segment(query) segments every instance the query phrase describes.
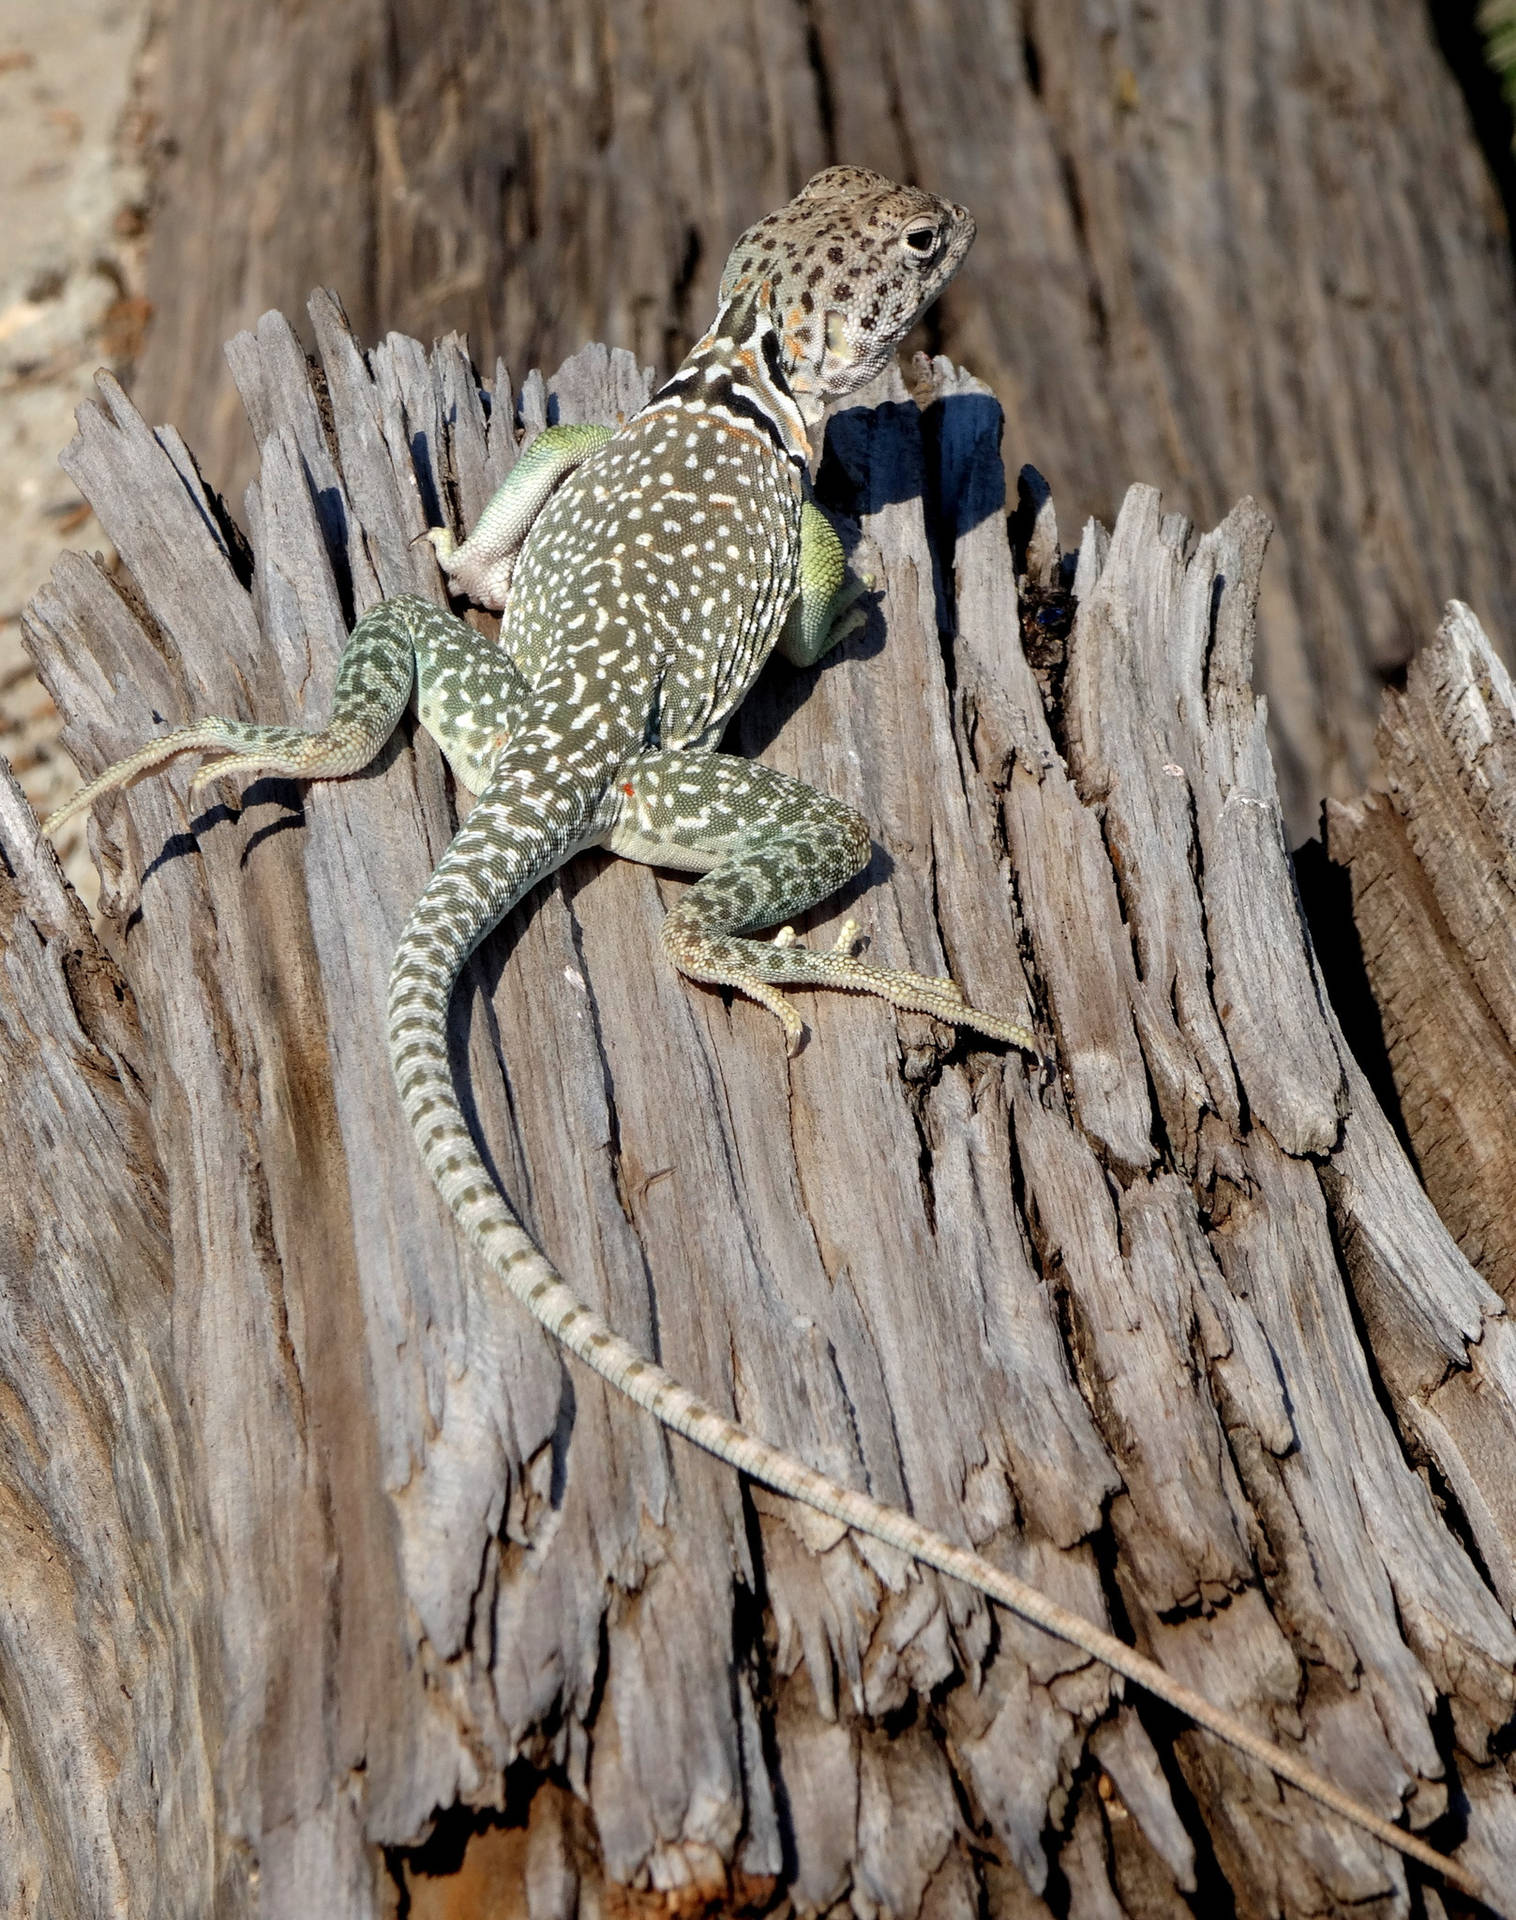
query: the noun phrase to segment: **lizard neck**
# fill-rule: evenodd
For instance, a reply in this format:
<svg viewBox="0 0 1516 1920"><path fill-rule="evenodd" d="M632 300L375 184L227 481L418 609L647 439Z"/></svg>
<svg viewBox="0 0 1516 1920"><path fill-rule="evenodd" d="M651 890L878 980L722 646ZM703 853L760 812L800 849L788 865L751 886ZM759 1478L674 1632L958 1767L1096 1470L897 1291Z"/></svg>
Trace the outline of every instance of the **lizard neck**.
<svg viewBox="0 0 1516 1920"><path fill-rule="evenodd" d="M707 414L760 433L782 458L804 470L810 454L808 429L813 423L793 390L784 363L780 338L765 308L748 292L725 301L713 324L677 370L656 393L645 412L670 411L698 415ZM819 401L813 411L818 421L823 407Z"/></svg>

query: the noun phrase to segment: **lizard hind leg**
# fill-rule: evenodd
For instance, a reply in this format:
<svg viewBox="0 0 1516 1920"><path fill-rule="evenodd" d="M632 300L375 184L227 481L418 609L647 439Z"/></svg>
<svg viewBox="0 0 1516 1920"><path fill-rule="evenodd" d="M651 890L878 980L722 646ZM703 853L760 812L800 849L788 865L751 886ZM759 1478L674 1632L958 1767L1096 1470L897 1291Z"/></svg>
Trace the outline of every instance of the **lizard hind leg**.
<svg viewBox="0 0 1516 1920"><path fill-rule="evenodd" d="M183 752L214 754L194 775L189 789L192 802L208 782L227 774L252 772L284 774L303 779L338 777L358 771L376 756L393 730L409 696L414 672L413 628L452 618L424 601L407 596L378 605L362 618L347 640L338 670L331 721L319 731L259 725L221 717L202 718L151 742L105 769L43 823L43 832L51 837L104 793L129 786Z"/></svg>
<svg viewBox="0 0 1516 1920"><path fill-rule="evenodd" d="M799 1046L803 1024L783 990L789 986L826 987L875 995L902 1009L927 1013L952 1025L967 1027L1041 1057L1036 1038L1024 1025L970 1006L953 980L877 966L856 957L857 923L847 922L831 948L814 950L798 941L787 923L768 941L748 937L751 930L783 923L838 890L867 864L871 846L867 826L851 809L770 768L729 756L663 752L644 755L621 784L622 803L607 845L634 858L703 873L663 921L661 943L681 973L704 983L730 985L766 1007L781 1021L790 1053Z"/></svg>
<svg viewBox="0 0 1516 1920"><path fill-rule="evenodd" d="M428 618L413 625L418 710L421 722L441 748L461 785L476 796L485 790L498 757L520 723L532 693L502 644L486 639L465 622L436 608L428 608Z"/></svg>

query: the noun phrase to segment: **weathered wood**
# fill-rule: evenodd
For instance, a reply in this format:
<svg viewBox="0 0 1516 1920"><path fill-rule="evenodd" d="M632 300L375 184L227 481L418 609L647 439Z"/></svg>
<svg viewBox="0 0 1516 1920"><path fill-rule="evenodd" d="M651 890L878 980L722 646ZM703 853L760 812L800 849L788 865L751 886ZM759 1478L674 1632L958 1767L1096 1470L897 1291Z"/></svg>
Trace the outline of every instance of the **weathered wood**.
<svg viewBox="0 0 1516 1920"><path fill-rule="evenodd" d="M1516 693L1469 608L1453 603L1433 643L1413 661L1404 691L1387 694L1378 740L1387 791L1328 808L1329 852L1346 869L1362 959L1404 1129L1429 1198L1421 1219L1376 1220L1362 1201L1346 1251L1351 1264L1373 1247L1365 1320L1376 1329L1386 1288L1393 1319L1424 1329L1412 1347L1394 1330L1375 1341L1414 1449L1436 1462L1475 1533L1489 1578L1507 1608L1516 1608L1516 1491L1508 1469L1516 1442L1511 1420L1516 1363L1511 1321L1490 1312L1490 1294L1428 1253L1427 1236L1450 1232L1482 1280L1509 1305L1516 1279L1511 1197L1516 1173L1516 924ZM1378 1111L1366 1106L1375 1154L1396 1152ZM1472 1339L1470 1368L1460 1365L1459 1342Z"/></svg>
<svg viewBox="0 0 1516 1920"><path fill-rule="evenodd" d="M0 762L0 1309L0 1912L150 1911L152 1876L162 1860L183 1871L181 1912L210 1908L220 1688L204 1686L201 1653L214 1642L191 1417L173 1355L172 1265L163 1180L141 1082L150 1065L130 996L62 876L4 762Z"/></svg>
<svg viewBox="0 0 1516 1920"><path fill-rule="evenodd" d="M565 1365L465 1249L419 1167L390 1085L381 1022L391 943L456 819L443 760L411 722L367 774L306 789L267 779L189 819L182 776L147 781L98 812L106 945L89 934L17 800L4 808L0 1508L9 1554L0 1622L0 1880L10 1912L377 1914L563 1913L641 1888L652 1907L792 1900L801 1912L1171 1915L1232 1900L1239 1915L1408 1910L1404 1864L977 1598L742 1484ZM1516 1795L1498 1736L1516 1708L1516 1364L1504 1309L1433 1212L1340 1032L1300 919L1250 661L1266 521L1249 502L1199 541L1143 487L1079 546L1077 620L1043 688L1022 655L995 400L940 360L833 419L822 488L880 583L880 612L820 671L768 673L735 726L740 744L862 808L881 848L863 885L812 916L815 939L858 910L881 961L952 972L984 1003L1045 1018L1065 1079L1038 1092L1018 1061L872 1003L815 995L792 1062L763 1010L679 982L656 947L668 880L594 856L537 890L475 961L457 1008L457 1054L482 1139L545 1246L607 1317L749 1425L1007 1563L1287 1743L1387 1815L1403 1805L1496 1886L1516 1879ZM312 722L324 713L346 623L385 592L441 590L421 529L433 509L469 515L515 453L509 392L483 393L457 340L357 349L334 302L318 295L319 394L286 323L271 315L231 350L262 450L246 553L176 435L151 432L109 382L66 459L122 554L123 575L67 559L28 614L38 659L87 770L197 712ZM521 395L523 418L615 418L646 392L633 359L592 349ZM1043 588L1065 577L1046 501L1032 555Z"/></svg>
<svg viewBox="0 0 1516 1920"><path fill-rule="evenodd" d="M1329 810L1331 851L1352 874L1353 909L1406 1129L1429 1193L1471 1262L1508 1303L1516 1289L1516 1126L1516 719L1510 677L1468 607L1454 603L1431 646L1412 663L1405 691L1387 696L1378 742L1387 792Z"/></svg>
<svg viewBox="0 0 1516 1920"><path fill-rule="evenodd" d="M723 259L736 234L832 160L869 165L965 201L981 230L965 268L928 322L932 344L983 373L1006 404L1011 449L1051 475L1071 524L1112 514L1132 473L1150 477L1202 525L1252 491L1281 528L1263 579L1258 668L1292 842L1315 830L1323 793L1350 799L1369 779L1379 693L1457 592L1477 607L1503 650L1516 630L1516 296L1506 222L1457 85L1438 49L1426 0L1174 0L1143 10L1092 0L885 0L862 21L854 0L553 0L343 0L271 9L264 0L164 0L144 88L156 137L148 290L155 307L139 388L150 413L181 422L215 475L243 485L254 460L217 345L269 306L294 311L315 282L341 286L360 334L466 332L482 364L553 365L588 339L609 339L667 372L708 323Z"/></svg>

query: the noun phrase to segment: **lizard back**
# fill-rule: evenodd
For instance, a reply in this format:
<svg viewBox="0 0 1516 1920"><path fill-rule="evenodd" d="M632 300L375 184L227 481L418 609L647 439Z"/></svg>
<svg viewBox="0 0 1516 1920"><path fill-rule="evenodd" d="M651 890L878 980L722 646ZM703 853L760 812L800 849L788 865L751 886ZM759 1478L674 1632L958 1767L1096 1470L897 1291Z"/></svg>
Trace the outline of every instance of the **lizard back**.
<svg viewBox="0 0 1516 1920"><path fill-rule="evenodd" d="M805 425L777 366L777 332L755 297L728 300L716 325L642 411L557 490L533 526L516 571L501 637L539 698L578 722L562 748L590 765L642 745L681 748L712 746L771 650L796 591L806 451Z"/></svg>
<svg viewBox="0 0 1516 1920"><path fill-rule="evenodd" d="M710 749L776 643L797 584L811 435L828 405L876 376L918 316L957 270L976 233L967 209L866 170L843 166L818 173L789 205L759 220L740 237L727 262L714 324L644 409L565 481L536 517L516 568L501 637L531 687L581 720L562 747L585 772L638 744Z"/></svg>

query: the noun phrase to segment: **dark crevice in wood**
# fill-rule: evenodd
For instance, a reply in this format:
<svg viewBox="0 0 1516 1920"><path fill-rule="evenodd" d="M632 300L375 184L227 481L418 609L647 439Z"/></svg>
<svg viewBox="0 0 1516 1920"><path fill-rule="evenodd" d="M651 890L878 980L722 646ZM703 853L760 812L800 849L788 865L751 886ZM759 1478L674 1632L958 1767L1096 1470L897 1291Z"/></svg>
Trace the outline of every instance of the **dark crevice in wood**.
<svg viewBox="0 0 1516 1920"><path fill-rule="evenodd" d="M530 1188L523 1190L521 1182L504 1179L495 1147L479 1114L469 1056L474 1044L476 1019L488 1020L491 1040L498 1047L491 1018L483 1011L495 998L506 956L483 958L477 953L464 966L451 1003L448 1026L449 1063L468 1133L490 1176L508 1196L513 1210L530 1232L537 1232Z"/></svg>
<svg viewBox="0 0 1516 1920"><path fill-rule="evenodd" d="M836 136L836 117L831 76L825 56L816 16L815 0L798 0L798 12L803 25L806 55L812 79L818 126L826 165L836 164L839 158Z"/></svg>
<svg viewBox="0 0 1516 1920"><path fill-rule="evenodd" d="M429 436L421 429L410 436L410 450L427 528L449 524L449 493L441 468L442 449L434 446Z"/></svg>
<svg viewBox="0 0 1516 1920"><path fill-rule="evenodd" d="M60 974L81 1034L95 1056L92 1066L119 1084L124 1092L143 1098L147 1092L137 1072L141 1034L131 989L113 960L94 940L86 949L61 932ZM134 1060L125 1058L121 1049L123 1037L133 1044ZM11 901L11 909L14 913L20 902Z"/></svg>
<svg viewBox="0 0 1516 1920"><path fill-rule="evenodd" d="M1338 1264L1344 1301L1361 1346L1371 1389L1389 1428L1397 1436L1406 1464L1426 1483L1444 1523L1466 1552L1470 1563L1497 1602L1500 1595L1463 1506L1431 1453L1396 1408L1395 1398L1377 1360L1372 1339L1352 1278L1352 1266L1342 1240L1340 1217L1329 1201L1326 1211L1327 1226ZM1455 1369L1450 1362L1440 1386ZM1431 1400L1437 1391L1435 1386L1425 1396Z"/></svg>
<svg viewBox="0 0 1516 1920"><path fill-rule="evenodd" d="M935 1238L937 1231L937 1199L933 1181L934 1152L929 1135L924 1110L925 1089L919 1086L908 1086L906 1090L906 1104L914 1122L917 1144L917 1173L923 1213L928 1232Z"/></svg>
<svg viewBox="0 0 1516 1920"><path fill-rule="evenodd" d="M568 884L560 882L568 921L569 935L599 1062L608 1134L605 1144L614 1188L624 1217L635 1233L636 1218L621 1149L621 1134L614 1072L605 1043L599 1006L592 983L594 973L585 960L583 930L577 909L577 888L571 890Z"/></svg>
<svg viewBox="0 0 1516 1920"><path fill-rule="evenodd" d="M894 176L906 182L923 185L915 139L915 117L910 111L905 91L907 80L900 71L898 37L894 30L897 23L891 14L881 11L876 57L878 77L883 93L884 118L892 141L900 157Z"/></svg>
<svg viewBox="0 0 1516 1920"><path fill-rule="evenodd" d="M1034 99L1041 100L1043 92L1042 73L1042 59L1033 25L1032 9L1028 0L1020 0L1019 12L1022 65L1028 88Z"/></svg>
<svg viewBox="0 0 1516 1920"><path fill-rule="evenodd" d="M1371 987L1352 907L1352 889L1348 869L1330 859L1323 839L1310 839L1295 849L1292 858L1297 891L1326 995L1347 1043L1413 1167L1418 1163L1401 1108L1391 1067L1382 1014Z"/></svg>
<svg viewBox="0 0 1516 1920"><path fill-rule="evenodd" d="M1397 1423L1409 1463L1423 1476L1441 1518L1489 1589L1498 1598L1498 1590L1465 1509L1434 1457ZM1508 1725L1516 1736L1516 1717ZM1376 1375L1376 1385L1385 1392ZM1387 1410L1393 1415L1393 1408L1387 1405Z"/></svg>
<svg viewBox="0 0 1516 1920"><path fill-rule="evenodd" d="M1418 1831L1425 1840L1440 1851L1456 1850L1469 1835L1471 1810L1460 1760L1470 1765L1469 1756L1462 1754L1452 1716L1445 1701L1439 1700L1428 1716L1435 1744L1443 1765L1443 1777L1447 1798L1445 1811ZM1406 1861L1405 1867L1408 1883L1415 1888L1432 1888L1444 1900L1450 1914L1455 1911L1455 1901L1473 1916L1480 1915L1480 1909L1472 1903L1461 1901L1453 1890L1444 1890L1414 1862Z"/></svg>
<svg viewBox="0 0 1516 1920"><path fill-rule="evenodd" d="M99 554L92 554L87 563L122 603L141 632L171 671L182 670L180 652L175 640L154 616L130 570L118 558L108 564ZM45 662L37 656L41 638L23 613L23 634L41 676ZM168 719L155 708L152 713L155 724Z"/></svg>
<svg viewBox="0 0 1516 1920"><path fill-rule="evenodd" d="M457 1802L434 1812L428 1837L415 1847L386 1847L384 1860L398 1892L397 1920L405 1920L412 1907L412 1895L407 1883L410 1878L448 1879L460 1873L469 1843L481 1834L524 1826L537 1783L533 1771L519 1763L505 1775L505 1804L502 1808L473 1807Z"/></svg>
<svg viewBox="0 0 1516 1920"><path fill-rule="evenodd" d="M191 486L189 476L183 476L186 492L196 508L216 531L224 544L236 578L242 587L250 589L253 578L254 556L246 536L226 500L206 479L192 453L189 458L196 485Z"/></svg>
<svg viewBox="0 0 1516 1920"><path fill-rule="evenodd" d="M467 1597L467 1608L463 1631L463 1645L473 1650L480 1659L491 1659L496 1649L494 1626L494 1601L498 1594L500 1554L505 1542L502 1533L481 1538L477 1571Z"/></svg>
<svg viewBox="0 0 1516 1920"><path fill-rule="evenodd" d="M781 1855L781 1882L793 1882L799 1863L780 1740L776 1725L779 1691L785 1680L776 1671L761 1516L753 1497L753 1483L743 1479L740 1490L742 1525L753 1583L751 1587L740 1581L734 1589L734 1672L746 1668L752 1679L752 1704L764 1761L775 1802Z"/></svg>
<svg viewBox="0 0 1516 1920"><path fill-rule="evenodd" d="M1039 1247L1039 1265L1054 1311L1066 1362L1096 1428L1110 1448L1119 1474L1121 1450L1120 1421L1110 1419L1111 1411L1095 1358L1095 1339L1085 1323L1085 1308L1061 1262L1048 1264L1044 1250Z"/></svg>
<svg viewBox="0 0 1516 1920"><path fill-rule="evenodd" d="M703 327L695 319L692 309L692 293L701 269L704 251L700 230L692 224L686 228L683 251L673 277L669 301L674 323L665 330L662 365L669 369L678 365L694 340L700 337Z"/></svg>
<svg viewBox="0 0 1516 1920"><path fill-rule="evenodd" d="M1080 179L1079 158L1055 136L1057 171L1081 275L1087 316L1091 328L1092 344L1097 359L1103 360L1109 355L1111 336L1110 316L1100 282L1097 260L1091 247L1086 206Z"/></svg>
<svg viewBox="0 0 1516 1920"><path fill-rule="evenodd" d="M1175 1811L1194 1850L1196 1891L1182 1896L1189 1901L1198 1920L1235 1920L1237 1909L1234 1891L1221 1867L1212 1838L1179 1759L1180 1745L1187 1738L1184 1720L1163 1703L1129 1688L1122 1700L1114 1702L1106 1717L1125 1711L1134 1714L1147 1735L1157 1759ZM1119 1492L1107 1501L1102 1524L1089 1540L1109 1618L1109 1630L1126 1644L1141 1647L1122 1589L1118 1536L1112 1521L1113 1509L1126 1495Z"/></svg>

